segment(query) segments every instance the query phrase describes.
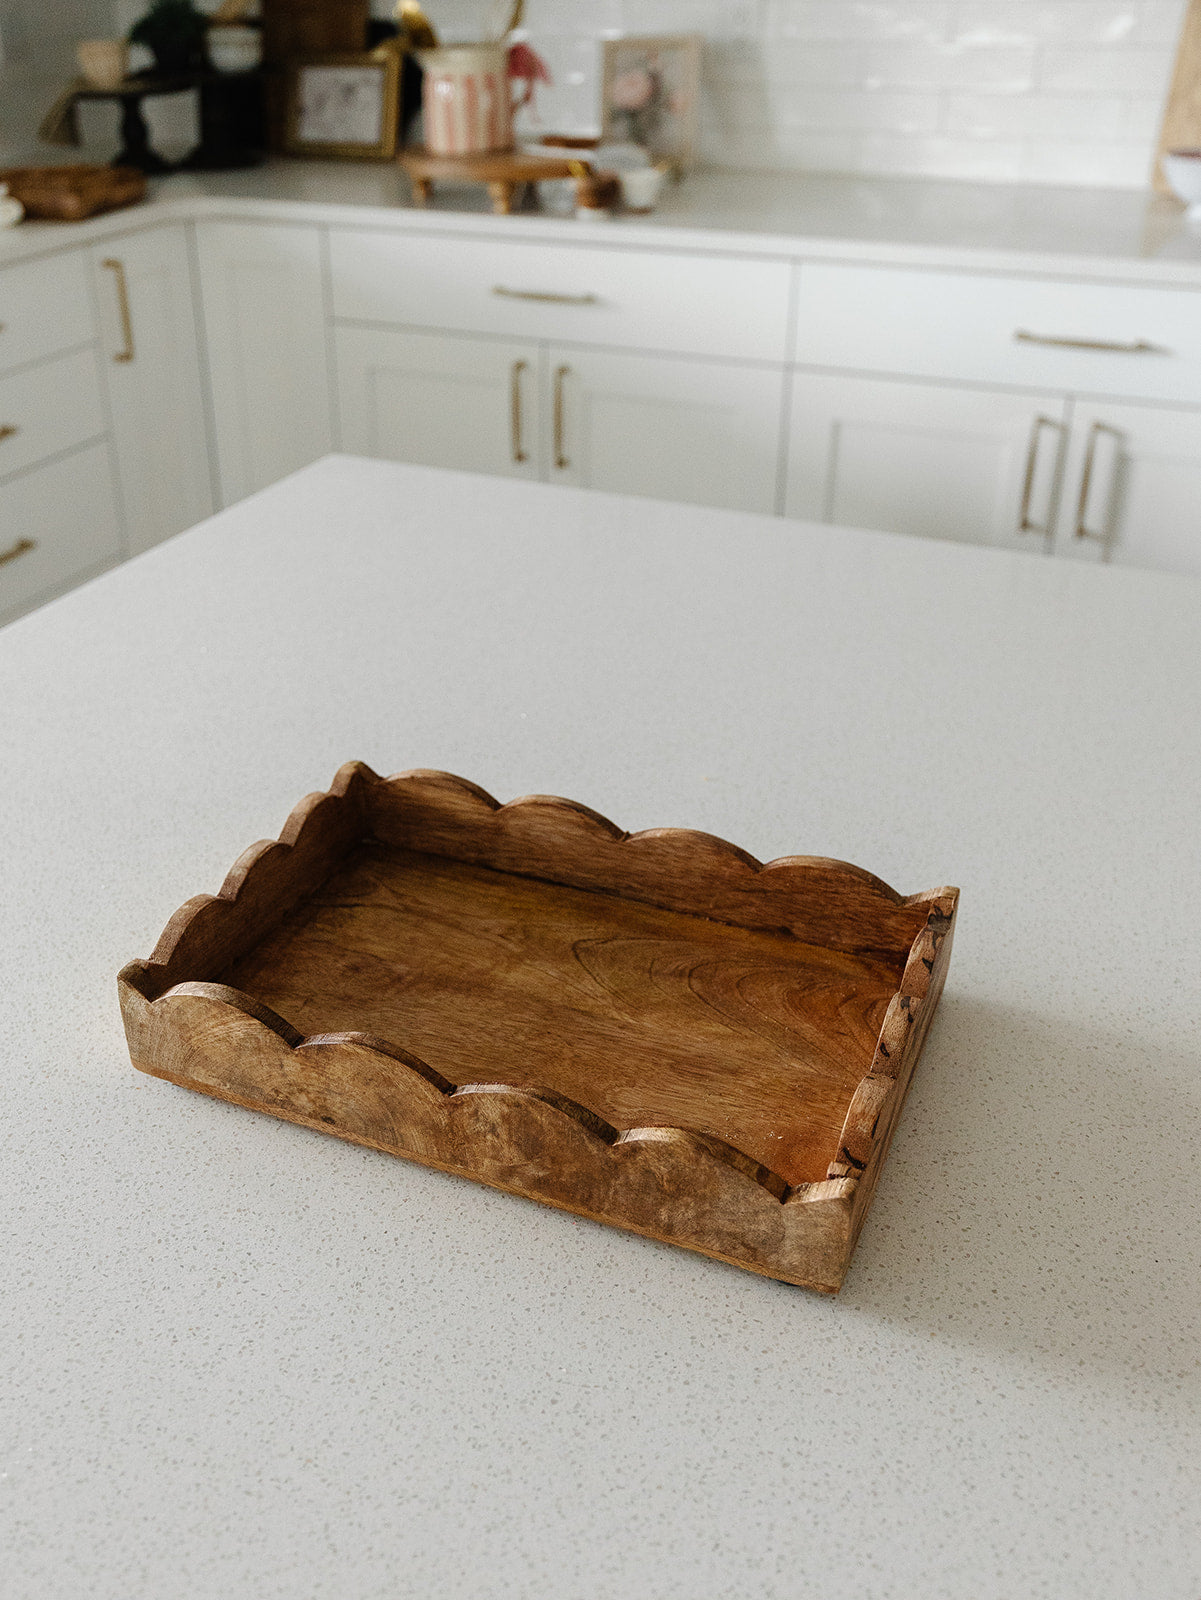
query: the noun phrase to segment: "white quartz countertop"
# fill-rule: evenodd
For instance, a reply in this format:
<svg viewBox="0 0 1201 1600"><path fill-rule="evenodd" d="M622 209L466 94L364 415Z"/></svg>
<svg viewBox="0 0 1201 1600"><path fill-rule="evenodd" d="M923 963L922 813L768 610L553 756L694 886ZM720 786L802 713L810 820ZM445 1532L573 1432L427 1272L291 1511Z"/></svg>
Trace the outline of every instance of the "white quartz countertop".
<svg viewBox="0 0 1201 1600"><path fill-rule="evenodd" d="M711 1600L855 1594L871 1600L1193 1600L1201 1593L1201 1096L1196 1015L1201 944L1201 586L1192 580L333 457L0 632L2 1138L0 1589L14 1600L396 1600ZM129 1068L114 988L119 966L150 951L167 917L354 756L385 772L422 765L461 772L504 799L531 790L575 797L627 827L699 826L766 857L799 851L851 859L907 892L958 883L962 913L946 992L843 1293L832 1301L150 1080Z"/></svg>
<svg viewBox="0 0 1201 1600"><path fill-rule="evenodd" d="M1176 201L1137 191L802 174L698 172L670 189L655 214L593 222L535 213L493 217L481 187L441 187L430 209L413 206L409 182L395 165L276 160L264 167L238 173L178 175L152 182L149 203L82 224L28 223L0 232L0 263L42 253L70 241L108 238L158 218L241 217L467 233L568 242L773 256L788 256L1201 285L1201 230L1190 226Z"/></svg>

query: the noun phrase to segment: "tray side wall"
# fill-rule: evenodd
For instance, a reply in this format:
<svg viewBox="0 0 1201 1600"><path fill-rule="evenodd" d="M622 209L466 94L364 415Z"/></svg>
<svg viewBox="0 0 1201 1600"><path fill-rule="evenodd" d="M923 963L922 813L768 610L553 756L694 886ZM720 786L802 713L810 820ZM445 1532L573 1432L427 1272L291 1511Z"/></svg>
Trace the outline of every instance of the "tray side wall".
<svg viewBox="0 0 1201 1600"><path fill-rule="evenodd" d="M886 1014L871 1071L859 1084L844 1121L838 1156L828 1169L829 1178L858 1178L854 1201L851 1240L852 1252L869 1210L915 1070L939 1004L951 956L959 892L942 889L932 907L925 926L914 943L900 988Z"/></svg>
<svg viewBox="0 0 1201 1600"><path fill-rule="evenodd" d="M278 841L261 841L244 852L230 871L217 895L194 896L169 920L149 962L132 962L120 976L152 998L184 980L213 980L260 941L299 904L318 890L366 830L363 770L357 762L342 767L330 791L310 794L292 810Z"/></svg>
<svg viewBox="0 0 1201 1600"><path fill-rule="evenodd" d="M264 1007L254 1014L236 992L201 983L184 983L154 1002L122 981L122 1008L133 1065L152 1076L603 1222L700 1252L788 1283L832 1293L839 1288L850 1259L855 1179L819 1183L789 1193L772 1174L712 1138L657 1126L619 1133L571 1102L547 1092L496 1085L451 1086L416 1059L368 1036L338 1035L303 1040Z"/></svg>
<svg viewBox="0 0 1201 1600"><path fill-rule="evenodd" d="M903 898L876 877L847 863L814 857L784 857L765 865L727 841L693 830L657 829L630 835L582 805L553 797L533 796L501 805L479 787L444 772L414 771L383 780L369 773L365 787L368 822L382 843L587 890L603 892L750 929L786 930L802 941L853 954L889 955L902 964L930 909L926 897Z"/></svg>

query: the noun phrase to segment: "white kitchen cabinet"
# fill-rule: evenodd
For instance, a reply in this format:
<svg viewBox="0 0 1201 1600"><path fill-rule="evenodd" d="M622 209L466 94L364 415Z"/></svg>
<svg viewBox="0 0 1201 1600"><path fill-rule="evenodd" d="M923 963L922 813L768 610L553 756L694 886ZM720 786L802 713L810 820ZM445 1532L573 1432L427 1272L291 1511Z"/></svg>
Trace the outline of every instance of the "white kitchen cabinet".
<svg viewBox="0 0 1201 1600"><path fill-rule="evenodd" d="M94 318L88 288L86 261L78 250L65 250L47 257L5 266L0 272L0 371L23 365L95 340Z"/></svg>
<svg viewBox="0 0 1201 1600"><path fill-rule="evenodd" d="M94 248L89 257L100 317L102 361L109 402L129 553L139 552L203 519L213 511L211 468L196 325L196 311L185 229L178 224L129 235Z"/></svg>
<svg viewBox="0 0 1201 1600"><path fill-rule="evenodd" d="M544 476L543 384L541 347L533 341L498 341L446 334L342 326L335 334L342 447L354 453L414 463L534 479Z"/></svg>
<svg viewBox="0 0 1201 1600"><path fill-rule="evenodd" d="M321 234L314 226L252 222L200 222L196 230L221 503L227 506L329 452L333 448L332 385L327 353Z"/></svg>
<svg viewBox="0 0 1201 1600"><path fill-rule="evenodd" d="M1049 549L1060 501L1069 406L1062 396L801 372L793 379L786 514L802 519L988 545L1041 551Z"/></svg>
<svg viewBox="0 0 1201 1600"><path fill-rule="evenodd" d="M1194 405L1201 391L1201 296L1196 290L1143 285L1083 283L1064 279L808 262L799 268L794 360L802 365L1063 392L1104 394Z"/></svg>
<svg viewBox="0 0 1201 1600"><path fill-rule="evenodd" d="M121 559L124 554L111 459L107 442L102 441L0 483L0 624L12 619L33 602L47 597Z"/></svg>
<svg viewBox="0 0 1201 1600"><path fill-rule="evenodd" d="M103 435L107 424L94 346L88 346L0 376L0 474L5 476Z"/></svg>
<svg viewBox="0 0 1201 1600"><path fill-rule="evenodd" d="M538 478L632 494L765 512L775 509L783 369L619 353L526 341L491 340L456 334L339 325L336 335L339 407L343 448L370 456L517 477Z"/></svg>
<svg viewBox="0 0 1201 1600"><path fill-rule="evenodd" d="M387 323L489 335L775 363L786 362L791 272L788 262L654 250L338 228L330 235L331 291L334 317L340 321Z"/></svg>
<svg viewBox="0 0 1201 1600"><path fill-rule="evenodd" d="M1077 401L1073 409L1072 435L1055 551L1070 557L1201 575L1201 411L1109 402Z"/></svg>
<svg viewBox="0 0 1201 1600"><path fill-rule="evenodd" d="M611 491L728 508L768 512L775 510L779 456L783 371L777 368L614 353L571 346L551 346L548 352L550 432L550 478L555 481Z"/></svg>

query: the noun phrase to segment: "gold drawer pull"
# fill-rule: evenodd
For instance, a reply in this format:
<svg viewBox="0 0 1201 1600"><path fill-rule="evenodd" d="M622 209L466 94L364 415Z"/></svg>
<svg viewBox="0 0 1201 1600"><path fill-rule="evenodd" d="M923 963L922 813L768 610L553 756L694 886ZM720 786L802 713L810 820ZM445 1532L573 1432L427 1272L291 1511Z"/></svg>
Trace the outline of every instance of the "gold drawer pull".
<svg viewBox="0 0 1201 1600"><path fill-rule="evenodd" d="M546 303L583 306L597 304L599 298L593 293L571 294L516 289L499 285L492 288L492 295L501 297Z"/></svg>
<svg viewBox="0 0 1201 1600"><path fill-rule="evenodd" d="M1128 342L1116 342L1075 337L1042 335L1024 330L1017 330L1013 335L1015 342L1070 349L1125 354L1146 354L1171 355L1172 351L1165 347L1143 340Z"/></svg>
<svg viewBox="0 0 1201 1600"><path fill-rule="evenodd" d="M14 425L0 425L0 442L16 435L19 431L18 427Z"/></svg>
<svg viewBox="0 0 1201 1600"><path fill-rule="evenodd" d="M565 452L565 405L564 388L566 379L572 374L568 365L560 365L556 371L554 381L553 410L553 436L554 462L556 469L561 470L569 469L571 463Z"/></svg>
<svg viewBox="0 0 1201 1600"><path fill-rule="evenodd" d="M133 362L135 355L133 329L125 270L122 262L116 259L108 258L101 263L104 268L113 272L115 279L124 348L113 356L114 362L121 363Z"/></svg>
<svg viewBox="0 0 1201 1600"><path fill-rule="evenodd" d="M0 565L6 564L17 559L22 555L31 551L37 547L36 542L27 538L21 538L8 550L0 553Z"/></svg>
<svg viewBox="0 0 1201 1600"><path fill-rule="evenodd" d="M1029 439L1018 524L1019 533L1034 533L1045 538L1050 535L1052 518L1058 498L1067 430L1062 422L1041 415L1034 418ZM1050 430L1057 435L1056 457L1049 491L1046 521L1039 523L1032 518L1032 501L1043 431Z"/></svg>
<svg viewBox="0 0 1201 1600"><path fill-rule="evenodd" d="M528 460L528 455L524 448L523 437L522 392L522 376L528 369L529 363L523 359L513 363L511 371L511 416L511 452L513 463L522 464Z"/></svg>
<svg viewBox="0 0 1201 1600"><path fill-rule="evenodd" d="M1088 526L1087 520L1096 467L1097 447L1102 436L1107 436L1115 443L1111 479L1105 505L1105 519L1107 524L1111 512L1122 448L1125 442L1123 434L1112 426L1098 420L1093 422L1089 435L1080 488L1074 532L1074 539L1093 539L1103 544L1108 543L1109 534L1106 528L1093 529Z"/></svg>

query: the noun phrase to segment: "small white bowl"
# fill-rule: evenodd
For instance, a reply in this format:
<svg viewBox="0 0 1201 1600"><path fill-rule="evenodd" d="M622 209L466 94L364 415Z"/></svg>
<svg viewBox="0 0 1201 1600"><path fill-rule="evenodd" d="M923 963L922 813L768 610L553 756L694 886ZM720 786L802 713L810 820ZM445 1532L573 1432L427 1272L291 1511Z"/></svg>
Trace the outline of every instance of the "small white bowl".
<svg viewBox="0 0 1201 1600"><path fill-rule="evenodd" d="M1188 206L1190 219L1201 219L1201 150L1175 150L1164 155L1163 160L1165 174L1175 194Z"/></svg>
<svg viewBox="0 0 1201 1600"><path fill-rule="evenodd" d="M620 172L623 201L627 209L636 213L645 213L651 211L657 203L667 175L665 170L658 166Z"/></svg>

